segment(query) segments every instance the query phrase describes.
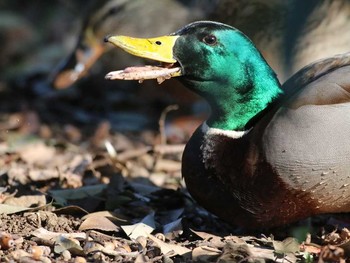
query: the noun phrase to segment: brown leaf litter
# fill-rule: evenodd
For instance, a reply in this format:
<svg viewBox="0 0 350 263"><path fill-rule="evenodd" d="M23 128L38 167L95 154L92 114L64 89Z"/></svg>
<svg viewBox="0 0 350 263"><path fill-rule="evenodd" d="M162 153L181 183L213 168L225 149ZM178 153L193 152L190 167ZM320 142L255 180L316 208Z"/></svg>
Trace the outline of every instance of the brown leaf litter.
<svg viewBox="0 0 350 263"><path fill-rule="evenodd" d="M160 121L161 132L143 131L129 134L113 133L108 123L102 123L90 137L85 138L78 128L66 127L61 131L50 132L40 136L21 132L19 126L12 131L1 134L0 149L1 174L0 179L0 259L5 262L181 262L297 262L303 260L307 262L325 262L334 261L343 262L350 254L350 233L345 220L318 223L317 231L305 235L310 230L298 225L272 230L263 230L276 236L265 236L258 232L254 232L250 235L226 224L199 207L188 194L181 177L181 155L185 141L175 144L169 144L165 133L163 116ZM291 229L296 232L303 232L299 241L286 232ZM37 131L44 130L36 126Z"/></svg>

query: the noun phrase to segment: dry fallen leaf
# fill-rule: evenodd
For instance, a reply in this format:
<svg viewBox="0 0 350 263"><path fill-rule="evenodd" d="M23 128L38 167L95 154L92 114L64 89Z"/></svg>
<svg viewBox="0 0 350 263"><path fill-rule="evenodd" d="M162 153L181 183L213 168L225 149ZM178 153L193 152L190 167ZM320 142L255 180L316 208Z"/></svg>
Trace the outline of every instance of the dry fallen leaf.
<svg viewBox="0 0 350 263"><path fill-rule="evenodd" d="M153 185L148 185L143 183L133 182L129 182L130 186L137 192L140 194L146 195L151 193L154 192L161 190L161 188Z"/></svg>
<svg viewBox="0 0 350 263"><path fill-rule="evenodd" d="M190 229L191 231L192 232L196 234L196 235L204 240L213 239L222 239L222 237L219 237L219 236L204 232L198 231L192 230L194 229Z"/></svg>
<svg viewBox="0 0 350 263"><path fill-rule="evenodd" d="M120 227L123 229L127 236L128 236L132 239L136 239L141 236L146 237L148 237L150 233L152 233L155 228L154 215L154 213L148 215L144 218L143 218L141 222L131 225L125 225Z"/></svg>
<svg viewBox="0 0 350 263"><path fill-rule="evenodd" d="M234 242L230 241L228 241L223 248L222 254L220 256L217 262L226 262L239 261L246 262L253 255L248 245L246 244L238 244Z"/></svg>
<svg viewBox="0 0 350 263"><path fill-rule="evenodd" d="M104 216L100 216L96 215L95 216L91 216L89 217L80 225L79 229L80 231L89 230L96 229L94 230L111 231L118 232L120 228L115 224L108 218Z"/></svg>
<svg viewBox="0 0 350 263"><path fill-rule="evenodd" d="M25 211L31 210L32 208L25 207L21 206L11 205L4 204L0 204L0 214L6 214L4 215L12 214Z"/></svg>
<svg viewBox="0 0 350 263"><path fill-rule="evenodd" d="M83 249L80 245L79 241L76 239L71 237L67 237L63 235L56 236L54 248L54 252L60 254L64 251L67 250L71 252L72 254L77 255L83 255Z"/></svg>
<svg viewBox="0 0 350 263"><path fill-rule="evenodd" d="M192 260L202 262L215 262L218 257L220 256L221 252L222 251L216 248L205 246L201 246L194 249L193 248L192 255Z"/></svg>
<svg viewBox="0 0 350 263"><path fill-rule="evenodd" d="M57 169L57 168L50 169L45 169L31 168L28 174L29 179L34 182L39 181L46 181L51 180L57 178L59 178L60 175L58 170Z"/></svg>
<svg viewBox="0 0 350 263"><path fill-rule="evenodd" d="M179 231L183 232L182 221L182 219L180 218L163 226L163 232L164 234L168 234L172 232L179 232Z"/></svg>
<svg viewBox="0 0 350 263"><path fill-rule="evenodd" d="M125 216L118 214L115 213L110 211L98 211L96 212L90 213L81 218L84 219L84 220L90 217L96 217L94 216L102 217L106 217L113 221L114 222L120 224L124 224L128 222L128 220Z"/></svg>
<svg viewBox="0 0 350 263"><path fill-rule="evenodd" d="M55 149L46 145L42 142L38 142L31 144L27 144L25 147L21 148L18 152L21 157L26 163L39 166L40 167L45 167L45 166L50 160L54 158L55 154Z"/></svg>
<svg viewBox="0 0 350 263"><path fill-rule="evenodd" d="M183 246L174 244L166 243L163 241L150 234L148 237L150 239L156 243L160 248L162 253L168 255L174 256L176 255L180 255L185 257L189 257L191 253L191 250Z"/></svg>
<svg viewBox="0 0 350 263"><path fill-rule="evenodd" d="M4 204L15 206L28 207L33 208L46 205L46 199L45 195L22 195L24 196L16 197L10 197L4 201Z"/></svg>
<svg viewBox="0 0 350 263"><path fill-rule="evenodd" d="M49 191L49 192L55 200L58 203L63 205L66 204L67 200L72 200L83 199L87 197L94 196L96 196L102 193L107 187L107 185L101 184L98 185L86 186L75 189L52 190Z"/></svg>
<svg viewBox="0 0 350 263"><path fill-rule="evenodd" d="M79 240L85 240L87 237L86 233L82 232L74 233L61 233L49 231L43 228L39 228L32 232L33 237L34 236L40 238L44 240L54 240L58 237L62 236L66 238L73 238Z"/></svg>
<svg viewBox="0 0 350 263"><path fill-rule="evenodd" d="M280 254L291 253L295 253L300 251L300 245L298 241L295 238L289 237L282 241L279 241L273 240L273 246L275 250L276 253Z"/></svg>

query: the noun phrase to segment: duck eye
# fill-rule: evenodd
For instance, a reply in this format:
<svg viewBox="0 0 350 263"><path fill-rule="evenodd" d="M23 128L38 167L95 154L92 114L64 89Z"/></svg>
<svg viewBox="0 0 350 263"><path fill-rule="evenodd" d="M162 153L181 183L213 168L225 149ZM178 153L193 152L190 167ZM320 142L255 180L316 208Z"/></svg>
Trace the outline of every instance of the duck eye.
<svg viewBox="0 0 350 263"><path fill-rule="evenodd" d="M213 35L208 35L203 38L203 42L209 45L215 45L217 42L217 38Z"/></svg>

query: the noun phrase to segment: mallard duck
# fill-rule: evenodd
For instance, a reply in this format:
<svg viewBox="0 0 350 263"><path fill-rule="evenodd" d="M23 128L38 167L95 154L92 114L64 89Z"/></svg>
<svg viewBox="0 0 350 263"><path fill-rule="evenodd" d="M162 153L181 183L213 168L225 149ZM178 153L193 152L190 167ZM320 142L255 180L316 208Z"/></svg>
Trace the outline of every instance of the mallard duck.
<svg viewBox="0 0 350 263"><path fill-rule="evenodd" d="M183 154L182 171L188 190L195 200L206 209L232 224L250 228L269 227L290 223L311 216L324 213L350 212L350 206L350 78L350 53L318 61L302 69L288 80L284 85L280 85L276 75L250 40L238 30L225 24L209 21L202 21L189 24L173 34L161 37L141 39L124 36L108 36L105 40L132 54L160 62L160 66L131 67L124 70L112 71L106 75L106 79L156 79L160 82L176 76L187 88L203 97L211 106L211 115L195 132L188 142Z"/></svg>

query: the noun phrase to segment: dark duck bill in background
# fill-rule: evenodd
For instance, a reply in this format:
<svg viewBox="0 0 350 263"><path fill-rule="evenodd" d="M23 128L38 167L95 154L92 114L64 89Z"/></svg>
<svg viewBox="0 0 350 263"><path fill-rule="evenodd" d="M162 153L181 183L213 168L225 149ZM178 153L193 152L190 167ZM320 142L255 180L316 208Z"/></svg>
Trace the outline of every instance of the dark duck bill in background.
<svg viewBox="0 0 350 263"><path fill-rule="evenodd" d="M188 25L169 36L147 39L139 39L122 36L109 36L106 40L132 54L161 62L160 66L150 66L132 67L124 70L112 72L106 75L106 79L133 79L141 81L145 79L156 79L160 82L172 77L176 77L194 92L205 98L210 105L212 111L209 119L198 128L189 141L183 154L182 171L188 190L198 203L218 216L232 224L251 228L276 226L293 222L314 215L325 213L350 212L350 54L341 55L316 62L302 69L281 86L274 73L254 45L243 33L228 25L209 21L200 21Z"/></svg>

